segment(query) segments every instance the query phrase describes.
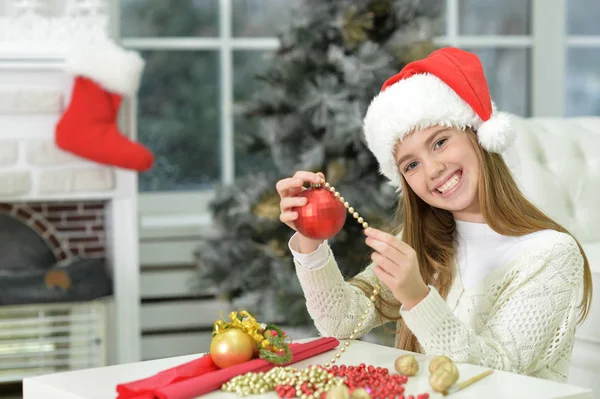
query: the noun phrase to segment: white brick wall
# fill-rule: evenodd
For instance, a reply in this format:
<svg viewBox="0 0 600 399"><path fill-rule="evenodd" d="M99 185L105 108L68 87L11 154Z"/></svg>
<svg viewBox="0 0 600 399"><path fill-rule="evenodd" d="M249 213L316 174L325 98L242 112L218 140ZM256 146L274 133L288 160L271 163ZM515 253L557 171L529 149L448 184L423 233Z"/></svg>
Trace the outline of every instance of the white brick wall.
<svg viewBox="0 0 600 399"><path fill-rule="evenodd" d="M26 163L33 165L47 165L62 164L79 160L79 158L72 154L62 150L56 146L53 142L44 140L31 140L25 143L24 143L26 150Z"/></svg>
<svg viewBox="0 0 600 399"><path fill-rule="evenodd" d="M63 95L60 90L48 89L25 89L20 88L16 89L6 89L0 90L0 113L9 114L39 114L60 112L63 107Z"/></svg>
<svg viewBox="0 0 600 399"><path fill-rule="evenodd" d="M12 200L20 198L25 199L33 199L45 196L59 196L67 198L71 195L79 195L107 193L116 189L116 180L114 168L92 162L60 149L55 145L53 140L43 139L13 139L11 140L0 140L0 202L3 198Z"/></svg>
<svg viewBox="0 0 600 399"><path fill-rule="evenodd" d="M30 192L32 183L30 172L25 170L17 171L0 171L0 196L5 197L13 197L25 195Z"/></svg>
<svg viewBox="0 0 600 399"><path fill-rule="evenodd" d="M93 169L62 169L50 171L43 171L40 175L40 184L39 189L40 193L45 194L73 193L78 192L89 192L106 191L114 188L114 176L112 170L106 168L102 169L97 168Z"/></svg>
<svg viewBox="0 0 600 399"><path fill-rule="evenodd" d="M18 156L18 142L13 140L2 140L0 143L0 166L8 166L13 165L17 162Z"/></svg>

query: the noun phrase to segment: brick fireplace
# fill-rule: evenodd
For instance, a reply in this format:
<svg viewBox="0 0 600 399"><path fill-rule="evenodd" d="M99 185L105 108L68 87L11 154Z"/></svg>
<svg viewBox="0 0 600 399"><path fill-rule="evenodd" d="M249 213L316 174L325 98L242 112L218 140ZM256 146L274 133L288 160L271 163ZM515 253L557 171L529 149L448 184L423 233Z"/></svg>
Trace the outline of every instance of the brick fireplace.
<svg viewBox="0 0 600 399"><path fill-rule="evenodd" d="M0 203L0 214L10 215L33 229L49 243L57 260L63 260L73 256L84 256L96 258L105 258L105 226L104 219L105 201L55 202L13 203Z"/></svg>

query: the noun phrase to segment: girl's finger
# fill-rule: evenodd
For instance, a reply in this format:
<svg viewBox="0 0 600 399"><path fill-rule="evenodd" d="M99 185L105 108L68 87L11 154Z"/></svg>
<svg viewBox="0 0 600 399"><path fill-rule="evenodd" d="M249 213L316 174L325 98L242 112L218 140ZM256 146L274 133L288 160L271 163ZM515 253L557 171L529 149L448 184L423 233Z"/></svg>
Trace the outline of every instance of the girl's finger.
<svg viewBox="0 0 600 399"><path fill-rule="evenodd" d="M385 242L380 241L371 237L367 237L365 241L368 246L387 259L396 267L401 267L405 264L406 256L405 254L399 251L394 247Z"/></svg>
<svg viewBox="0 0 600 399"><path fill-rule="evenodd" d="M302 189L304 182L302 179L293 177L295 178L286 178L278 181L276 185L276 189L279 194L281 198L289 196L291 190L298 191Z"/></svg>
<svg viewBox="0 0 600 399"><path fill-rule="evenodd" d="M373 272L379 281L381 281L387 288L393 287L394 278L390 275L382 268L377 265L373 268Z"/></svg>
<svg viewBox="0 0 600 399"><path fill-rule="evenodd" d="M374 228L369 227L363 231L367 237L371 237L379 241L381 241L396 249L398 251L406 255L408 250L408 249L412 248L407 244L403 242L398 238L390 234Z"/></svg>
<svg viewBox="0 0 600 399"><path fill-rule="evenodd" d="M307 198L303 197L284 197L280 202L280 207L282 211L295 207L303 206L307 204L308 200Z"/></svg>
<svg viewBox="0 0 600 399"><path fill-rule="evenodd" d="M378 267L386 274L391 278L395 279L399 271L399 267L389 259L377 252L373 252L371 255L371 258L376 265L376 269Z"/></svg>
<svg viewBox="0 0 600 399"><path fill-rule="evenodd" d="M297 212L293 212L289 211L291 212L285 212L280 214L280 221L284 223L288 223L297 220L298 216L298 214Z"/></svg>
<svg viewBox="0 0 600 399"><path fill-rule="evenodd" d="M322 178L318 176L317 173L310 172L304 171L298 171L294 174L294 178L303 180L303 182L314 183L320 183Z"/></svg>

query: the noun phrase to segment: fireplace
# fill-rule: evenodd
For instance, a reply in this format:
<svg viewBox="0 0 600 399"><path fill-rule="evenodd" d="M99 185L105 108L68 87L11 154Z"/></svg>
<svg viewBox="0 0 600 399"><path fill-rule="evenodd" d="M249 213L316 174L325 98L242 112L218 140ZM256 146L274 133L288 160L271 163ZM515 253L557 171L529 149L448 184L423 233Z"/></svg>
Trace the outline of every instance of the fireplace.
<svg viewBox="0 0 600 399"><path fill-rule="evenodd" d="M90 44L110 37L114 2L105 0L60 0L49 2L6 0L0 8L0 25L4 34L0 38L0 329L0 381L18 381L27 376L59 370L140 361L139 249L137 205L137 173L97 163L59 149L54 143L54 128L69 104L74 78L65 71L64 58L72 45ZM119 110L119 127L122 133L132 139L136 136L136 98L125 98Z"/></svg>
<svg viewBox="0 0 600 399"><path fill-rule="evenodd" d="M112 287L105 260L105 248L104 201L81 201L75 202L5 203L0 203L0 284L0 305L14 305L30 303L68 302L90 300L112 295Z"/></svg>

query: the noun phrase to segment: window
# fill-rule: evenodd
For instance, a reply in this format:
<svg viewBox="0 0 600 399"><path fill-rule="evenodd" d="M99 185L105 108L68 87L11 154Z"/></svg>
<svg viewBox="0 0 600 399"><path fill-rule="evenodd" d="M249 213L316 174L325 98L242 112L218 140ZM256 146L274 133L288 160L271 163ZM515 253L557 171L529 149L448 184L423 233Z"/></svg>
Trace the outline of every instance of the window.
<svg viewBox="0 0 600 399"><path fill-rule="evenodd" d="M436 40L437 44L456 46L476 53L480 58L483 65L492 98L500 110L523 116L531 116L530 103L531 70L530 61L532 43L531 30L531 0L446 0L444 36ZM505 85L509 80L512 85Z"/></svg>
<svg viewBox="0 0 600 399"><path fill-rule="evenodd" d="M600 26L598 22L600 18L600 3L596 0L572 0L568 2L567 15L567 31L568 37L567 42L566 89L565 93L566 101L566 116L579 116L600 115Z"/></svg>
<svg viewBox="0 0 600 399"><path fill-rule="evenodd" d="M207 206L215 183L232 181L257 165L257 161L242 153L237 143L245 130L258 128L239 117L238 106L253 89L252 76L264 66L277 46L276 32L290 21L290 2L279 0L180 0L173 2L158 0L120 0L121 35L123 46L141 51L147 62L139 99L139 139L156 151L157 159L153 172L140 175L140 201L142 237L161 237L193 233L210 222ZM438 45L451 45L474 51L482 60L493 99L500 109L524 116L600 115L600 73L596 65L600 64L600 29L595 21L600 20L600 3L596 0L555 0L551 5L545 0L429 0L445 3L442 35L435 40Z"/></svg>

